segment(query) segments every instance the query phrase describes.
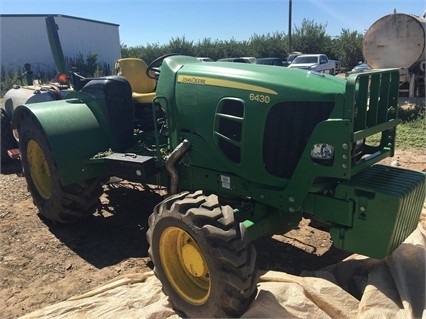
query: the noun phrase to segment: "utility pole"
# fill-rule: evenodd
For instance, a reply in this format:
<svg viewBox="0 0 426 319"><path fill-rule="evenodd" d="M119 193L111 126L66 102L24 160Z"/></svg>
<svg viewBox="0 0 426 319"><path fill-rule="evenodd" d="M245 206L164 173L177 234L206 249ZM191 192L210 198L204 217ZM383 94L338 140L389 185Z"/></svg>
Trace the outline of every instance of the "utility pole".
<svg viewBox="0 0 426 319"><path fill-rule="evenodd" d="M288 32L288 45L289 53L293 52L292 51L292 43L291 34L292 16L292 0L289 0L289 15Z"/></svg>

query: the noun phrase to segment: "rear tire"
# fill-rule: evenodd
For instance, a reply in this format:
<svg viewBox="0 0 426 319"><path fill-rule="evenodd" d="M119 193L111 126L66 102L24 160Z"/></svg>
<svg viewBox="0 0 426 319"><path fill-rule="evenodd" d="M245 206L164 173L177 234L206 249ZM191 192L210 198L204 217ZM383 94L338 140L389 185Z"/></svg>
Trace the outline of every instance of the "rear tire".
<svg viewBox="0 0 426 319"><path fill-rule="evenodd" d="M257 279L255 275L255 266L256 252L254 246L245 240L245 227L235 220L233 210L230 206L221 206L216 195L205 196L200 190L192 194L185 192L172 196L157 205L149 219L149 228L147 232L147 239L150 246L148 253L154 265L154 273L162 283L164 293L168 295L174 308L188 317L239 317L248 308L255 296L257 289Z"/></svg>
<svg viewBox="0 0 426 319"><path fill-rule="evenodd" d="M102 193L102 189L100 181L94 179L80 182L65 186L61 183L59 171L54 158L47 139L43 130L35 119L28 115L23 118L19 128L19 143L21 154L21 160L28 189L32 196L35 204L39 210L40 214L49 220L54 222L65 223L75 222L83 218L91 215L100 204L99 198Z"/></svg>
<svg viewBox="0 0 426 319"><path fill-rule="evenodd" d="M19 147L13 135L11 127L11 122L10 118L5 110L6 109L0 108L1 124L0 122L1 132L1 142L0 140L1 152L0 154L1 158L1 163L6 163L12 160L12 158L8 155L7 150L11 149L15 149Z"/></svg>

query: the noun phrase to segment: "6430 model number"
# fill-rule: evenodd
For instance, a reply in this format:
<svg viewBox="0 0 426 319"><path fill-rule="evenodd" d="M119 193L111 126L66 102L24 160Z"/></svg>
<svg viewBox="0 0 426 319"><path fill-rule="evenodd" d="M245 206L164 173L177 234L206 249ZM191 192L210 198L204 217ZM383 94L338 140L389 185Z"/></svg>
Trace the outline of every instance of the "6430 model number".
<svg viewBox="0 0 426 319"><path fill-rule="evenodd" d="M255 101L261 103L270 103L270 96L261 94L251 93L250 92L249 97L250 101Z"/></svg>

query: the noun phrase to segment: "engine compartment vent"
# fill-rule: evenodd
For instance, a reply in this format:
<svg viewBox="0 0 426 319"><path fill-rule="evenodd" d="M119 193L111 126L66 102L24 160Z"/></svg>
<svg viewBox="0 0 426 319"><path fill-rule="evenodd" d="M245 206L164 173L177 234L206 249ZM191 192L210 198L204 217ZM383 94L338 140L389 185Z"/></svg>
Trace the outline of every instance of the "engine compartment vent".
<svg viewBox="0 0 426 319"><path fill-rule="evenodd" d="M215 128L214 132L219 148L226 157L235 163L240 163L241 159L242 132L244 116L244 105L242 101L238 99L224 99L219 103L216 115Z"/></svg>

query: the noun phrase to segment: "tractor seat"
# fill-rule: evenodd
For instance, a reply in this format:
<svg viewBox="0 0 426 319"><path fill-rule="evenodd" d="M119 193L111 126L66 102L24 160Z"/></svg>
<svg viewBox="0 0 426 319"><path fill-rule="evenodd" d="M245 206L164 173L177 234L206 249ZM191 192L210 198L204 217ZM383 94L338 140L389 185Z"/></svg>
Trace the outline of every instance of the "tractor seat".
<svg viewBox="0 0 426 319"><path fill-rule="evenodd" d="M146 74L147 64L142 59L134 58L123 58L116 61L115 67L117 74L122 76L126 78L130 85L132 89L132 98L136 103L147 104L152 104L155 94L156 80L149 78Z"/></svg>

